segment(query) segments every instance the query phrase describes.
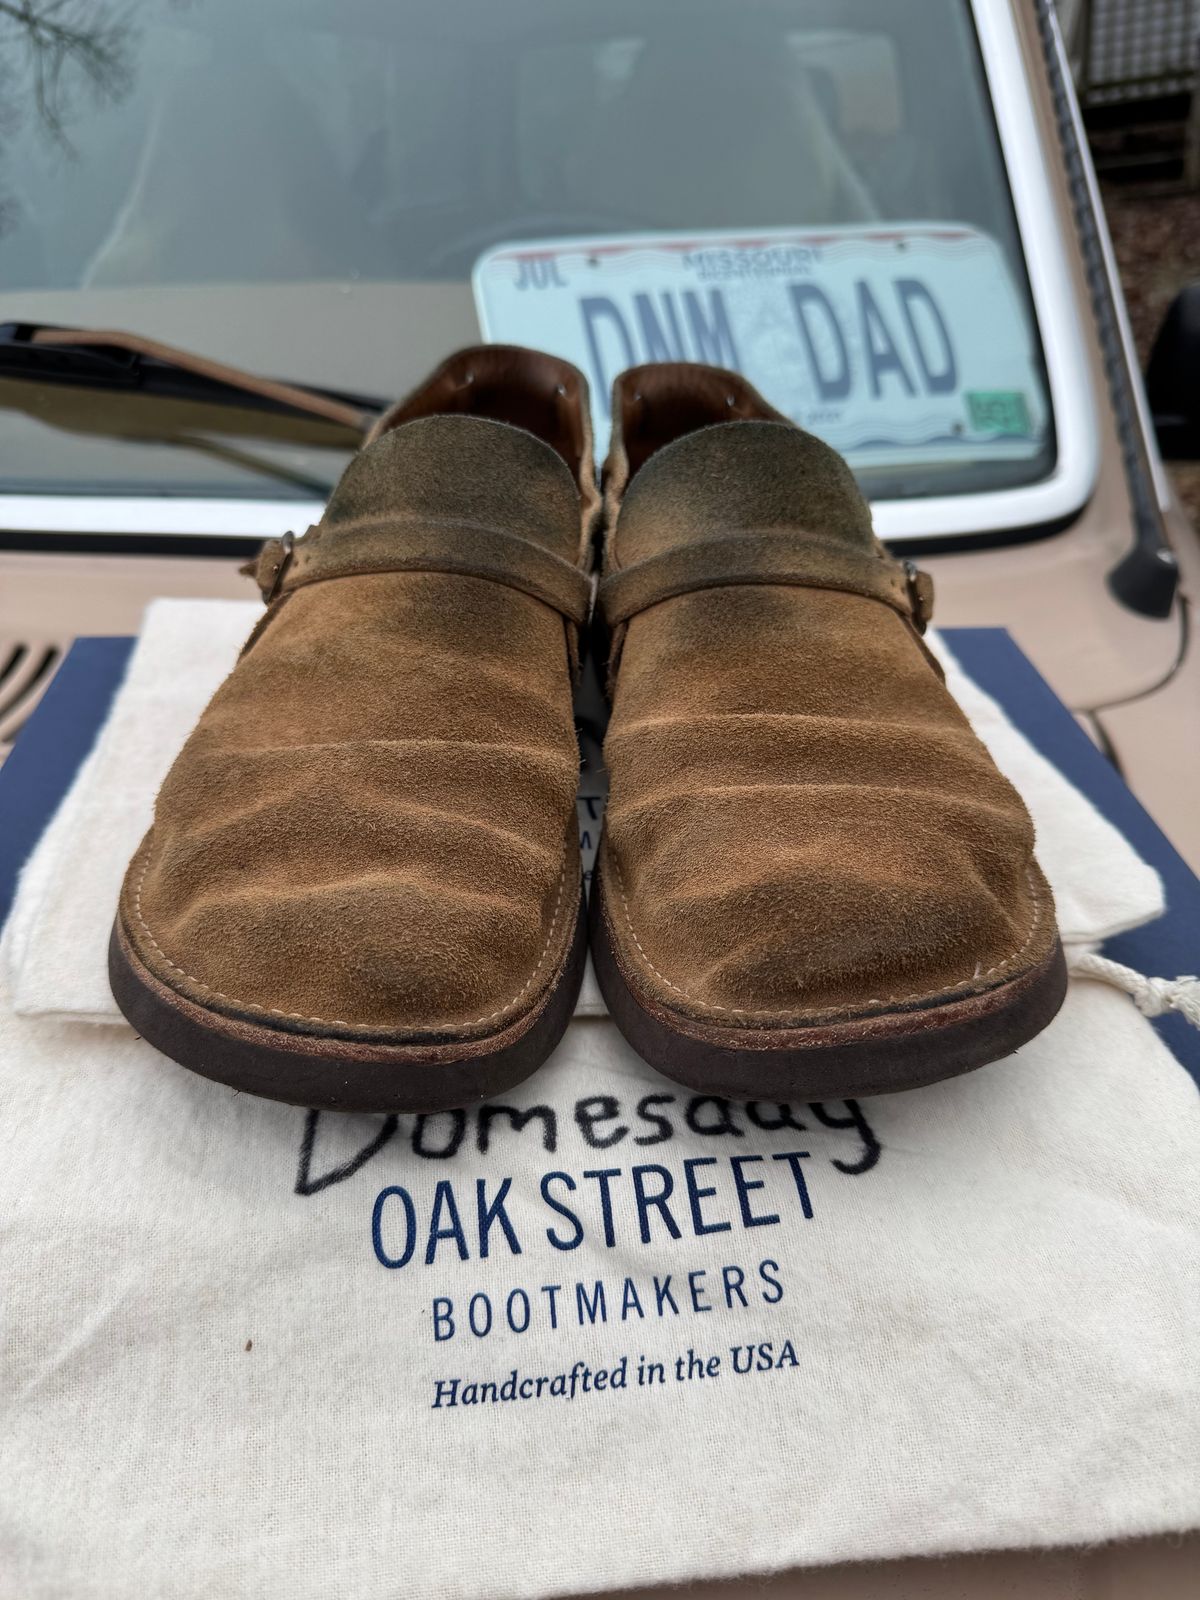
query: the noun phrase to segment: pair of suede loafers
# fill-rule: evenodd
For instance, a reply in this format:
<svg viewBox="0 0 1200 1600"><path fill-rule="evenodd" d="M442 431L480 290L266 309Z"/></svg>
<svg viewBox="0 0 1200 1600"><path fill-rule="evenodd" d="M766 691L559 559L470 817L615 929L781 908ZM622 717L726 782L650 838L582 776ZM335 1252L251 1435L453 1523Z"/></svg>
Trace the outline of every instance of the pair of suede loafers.
<svg viewBox="0 0 1200 1600"><path fill-rule="evenodd" d="M596 486L586 383L573 366L532 351L490 345L461 352L383 416L337 486L321 522L301 539L270 541L255 567L268 608L163 783L153 825L126 876L109 952L112 989L129 1022L166 1055L205 1076L275 1100L345 1110L436 1111L489 1097L533 1073L557 1043L576 1004L588 940L575 814L579 759L571 699L585 637L603 654L612 711L604 750L611 791L590 899L590 946L608 1009L630 1043L657 1070L697 1090L738 1099L821 1099L913 1088L1004 1057L1045 1027L1061 1004L1067 979L1049 889L1035 861L1028 812L968 726L921 638L933 598L926 576L886 555L847 464L729 372L681 363L639 367L617 380L603 495Z"/></svg>

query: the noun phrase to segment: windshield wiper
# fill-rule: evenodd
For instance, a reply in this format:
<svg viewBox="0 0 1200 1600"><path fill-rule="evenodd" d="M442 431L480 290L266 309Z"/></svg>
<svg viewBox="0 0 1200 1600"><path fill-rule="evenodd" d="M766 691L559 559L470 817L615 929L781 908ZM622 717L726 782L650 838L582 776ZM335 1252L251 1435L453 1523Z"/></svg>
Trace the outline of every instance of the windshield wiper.
<svg viewBox="0 0 1200 1600"><path fill-rule="evenodd" d="M265 378L141 336L114 330L86 329L25 322L0 323L0 377L105 390L136 392L155 396L317 417L363 436L387 404L377 398Z"/></svg>

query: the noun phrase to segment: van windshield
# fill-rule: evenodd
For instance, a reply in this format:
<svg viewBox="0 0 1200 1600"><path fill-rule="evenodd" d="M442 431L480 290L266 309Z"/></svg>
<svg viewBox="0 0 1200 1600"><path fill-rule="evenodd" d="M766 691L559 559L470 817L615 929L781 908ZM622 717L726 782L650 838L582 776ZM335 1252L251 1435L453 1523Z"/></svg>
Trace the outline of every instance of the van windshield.
<svg viewBox="0 0 1200 1600"><path fill-rule="evenodd" d="M979 493L1038 481L1054 466L1054 422L1012 204L967 0L407 0L38 0L0 13L6 101L0 139L0 319L126 329L275 377L390 399L457 346L485 337L544 346L578 362L593 384L601 429L611 380L624 363L671 357L737 365L780 408L842 449L874 499ZM340 473L346 441L152 396L121 396L0 379L0 491L310 499Z"/></svg>

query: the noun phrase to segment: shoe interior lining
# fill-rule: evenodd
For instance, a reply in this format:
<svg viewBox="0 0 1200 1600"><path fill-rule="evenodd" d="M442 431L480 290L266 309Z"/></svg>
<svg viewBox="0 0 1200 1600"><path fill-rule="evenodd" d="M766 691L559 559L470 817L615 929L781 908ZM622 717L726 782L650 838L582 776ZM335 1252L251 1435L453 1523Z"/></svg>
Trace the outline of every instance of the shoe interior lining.
<svg viewBox="0 0 1200 1600"><path fill-rule="evenodd" d="M392 428L425 416L451 413L498 421L529 431L549 445L564 460L577 482L581 479L587 447L579 377L574 368L550 356L517 347L495 345L466 350L451 358L428 382L390 415L387 424Z"/></svg>
<svg viewBox="0 0 1200 1600"><path fill-rule="evenodd" d="M617 400L630 480L657 451L697 429L736 420L780 420L779 414L765 404L738 374L706 366L677 362L643 366L624 373L617 387Z"/></svg>

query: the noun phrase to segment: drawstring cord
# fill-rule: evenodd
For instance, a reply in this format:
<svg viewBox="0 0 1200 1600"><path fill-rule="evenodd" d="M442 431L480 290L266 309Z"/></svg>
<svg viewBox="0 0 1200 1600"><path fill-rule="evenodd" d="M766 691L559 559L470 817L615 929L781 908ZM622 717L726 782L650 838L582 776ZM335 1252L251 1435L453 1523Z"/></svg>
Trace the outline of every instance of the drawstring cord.
<svg viewBox="0 0 1200 1600"><path fill-rule="evenodd" d="M1147 976L1087 948L1068 951L1068 968L1072 976L1093 979L1104 982L1127 993L1143 1016L1151 1018L1174 1013L1181 1015L1195 1027L1200 1028L1200 976L1183 976L1173 979Z"/></svg>

